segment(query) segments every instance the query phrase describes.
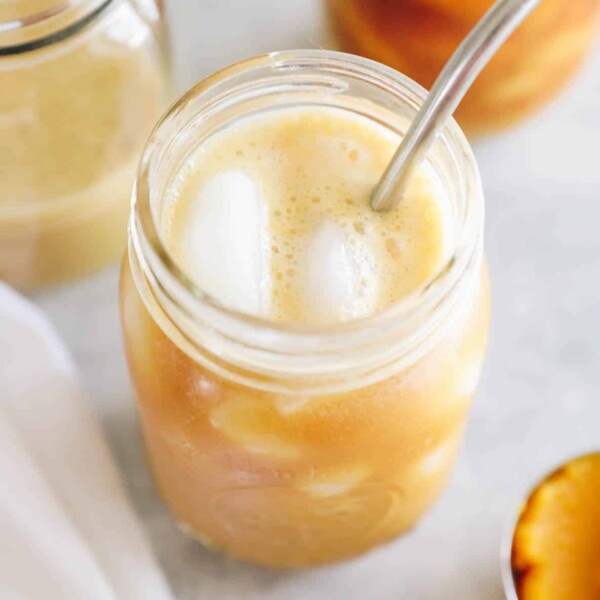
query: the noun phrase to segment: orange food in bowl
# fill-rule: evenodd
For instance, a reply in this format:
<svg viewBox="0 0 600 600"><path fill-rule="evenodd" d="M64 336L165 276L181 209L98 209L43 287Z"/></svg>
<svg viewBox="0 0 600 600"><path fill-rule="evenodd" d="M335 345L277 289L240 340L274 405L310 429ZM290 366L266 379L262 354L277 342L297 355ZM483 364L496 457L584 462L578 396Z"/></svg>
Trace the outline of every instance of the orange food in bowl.
<svg viewBox="0 0 600 600"><path fill-rule="evenodd" d="M480 134L500 129L519 121L537 109L562 89L580 65L595 40L600 9L600 0L544 0L505 44L479 77L457 111L458 123L470 134ZM472 0L465 2L450 0L326 0L332 30L337 44L341 50L365 56L389 65L429 88L453 52L474 25L493 4L493 0Z"/></svg>
<svg viewBox="0 0 600 600"><path fill-rule="evenodd" d="M522 511L514 534L511 559L514 583L519 600L598 600L600 596L600 452L578 458L568 463L550 475L533 491Z"/></svg>

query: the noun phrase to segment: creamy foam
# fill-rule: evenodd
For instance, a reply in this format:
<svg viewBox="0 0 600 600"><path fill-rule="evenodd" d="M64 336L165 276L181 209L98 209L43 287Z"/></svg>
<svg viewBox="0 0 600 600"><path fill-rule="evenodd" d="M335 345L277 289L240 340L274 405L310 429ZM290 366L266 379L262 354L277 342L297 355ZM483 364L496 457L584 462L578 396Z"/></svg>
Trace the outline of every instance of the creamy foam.
<svg viewBox="0 0 600 600"><path fill-rule="evenodd" d="M369 195L400 141L397 135L368 119L340 109L308 107L281 110L243 119L207 140L174 179L165 213L165 235L168 247L182 268L203 290L228 307L277 320L319 323L329 323L361 317L380 311L421 286L439 271L454 250L453 209L433 168L426 164L416 176L399 207L387 213L376 213L369 208Z"/></svg>

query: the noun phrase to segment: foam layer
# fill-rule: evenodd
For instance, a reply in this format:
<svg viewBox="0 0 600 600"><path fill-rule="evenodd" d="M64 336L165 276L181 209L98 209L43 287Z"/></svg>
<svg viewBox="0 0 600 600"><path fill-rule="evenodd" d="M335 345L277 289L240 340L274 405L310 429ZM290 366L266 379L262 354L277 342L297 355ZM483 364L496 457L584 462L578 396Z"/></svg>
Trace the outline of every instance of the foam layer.
<svg viewBox="0 0 600 600"><path fill-rule="evenodd" d="M454 250L453 210L444 194L443 186L431 166L426 165L415 177L401 204L393 211L383 214L370 210L369 196L400 140L396 135L370 120L340 109L310 107L279 110L241 120L205 142L175 178L165 213L165 236L172 255L199 286L227 306L276 320L317 323L328 323L362 317L384 309L419 287L436 274Z"/></svg>

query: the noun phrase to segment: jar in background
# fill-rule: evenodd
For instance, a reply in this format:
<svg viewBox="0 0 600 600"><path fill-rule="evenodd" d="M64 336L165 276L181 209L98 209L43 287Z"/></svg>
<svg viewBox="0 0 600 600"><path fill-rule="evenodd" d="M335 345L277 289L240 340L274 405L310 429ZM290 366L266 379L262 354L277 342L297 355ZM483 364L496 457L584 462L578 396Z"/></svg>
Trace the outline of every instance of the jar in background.
<svg viewBox="0 0 600 600"><path fill-rule="evenodd" d="M488 330L489 290L483 259L483 198L476 164L466 139L453 121L446 126L432 149L430 161L445 187L457 243L451 260L435 279L386 311L367 318L326 327L288 325L242 314L211 300L180 271L162 240L169 185L194 151L214 133L244 117L284 108L311 106L339 108L374 120L401 136L426 96L423 89L391 69L358 57L323 51L295 51L271 54L235 65L205 80L183 97L159 124L145 151L134 193L128 254L122 266L121 313L130 372L135 386L146 445L158 487L182 527L209 546L253 562L280 567L300 567L343 560L381 544L413 526L443 490L457 454L481 368Z"/></svg>
<svg viewBox="0 0 600 600"><path fill-rule="evenodd" d="M600 0L544 0L510 38L480 75L457 110L456 117L460 125L470 134L482 134L509 126L532 113L563 88L575 72L590 49L597 35ZM453 0L326 0L330 26L336 43L340 49L377 60L398 70L429 89L445 64L465 36L492 5L494 0L475 0L464 2Z"/></svg>
<svg viewBox="0 0 600 600"><path fill-rule="evenodd" d="M130 194L140 153L152 127L164 109L170 88L162 23L154 3L123 0L84 0L72 4L53 0L7 0L0 8L0 279L26 290L63 282L84 275L118 259L125 246Z"/></svg>

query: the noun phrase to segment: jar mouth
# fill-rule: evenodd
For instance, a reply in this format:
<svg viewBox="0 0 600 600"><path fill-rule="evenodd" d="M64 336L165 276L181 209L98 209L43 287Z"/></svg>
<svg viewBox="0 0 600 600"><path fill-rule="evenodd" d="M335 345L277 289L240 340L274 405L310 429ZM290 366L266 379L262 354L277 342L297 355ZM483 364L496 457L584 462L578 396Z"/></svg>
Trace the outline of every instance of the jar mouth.
<svg viewBox="0 0 600 600"><path fill-rule="evenodd" d="M370 60L339 52L316 50L295 50L267 54L243 61L218 72L199 83L170 108L155 128L144 151L134 189L130 225L130 250L134 255L153 295L171 320L176 310L177 329L188 339L202 333L195 325L200 322L207 323L227 340L259 352L277 353L302 359L322 355L344 354L374 345L387 348L394 339L402 338L406 346L417 346L438 326L447 311L449 298L455 296L466 272L477 267L481 258L483 207L479 175L473 154L464 135L453 119L445 126L437 141L451 157L465 202L458 216L456 251L433 279L385 310L369 316L332 324L317 325L277 322L226 307L201 289L180 269L162 240L158 215L156 182L167 159L181 140L191 136L198 123L221 111L227 110L245 93L247 98L260 96L261 81L284 88L293 82L308 94L315 91L331 99L346 89L341 74L357 84L357 89L369 89L401 99L414 115L428 94L421 86L392 69ZM415 327L417 322L427 321L427 327Z"/></svg>
<svg viewBox="0 0 600 600"><path fill-rule="evenodd" d="M91 22L111 4L114 0L49 0L32 12L19 11L19 0L12 0L0 13L0 57L4 55L17 55L44 47L65 39L76 33L85 27Z"/></svg>

